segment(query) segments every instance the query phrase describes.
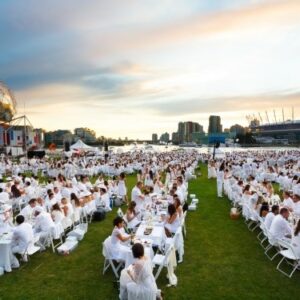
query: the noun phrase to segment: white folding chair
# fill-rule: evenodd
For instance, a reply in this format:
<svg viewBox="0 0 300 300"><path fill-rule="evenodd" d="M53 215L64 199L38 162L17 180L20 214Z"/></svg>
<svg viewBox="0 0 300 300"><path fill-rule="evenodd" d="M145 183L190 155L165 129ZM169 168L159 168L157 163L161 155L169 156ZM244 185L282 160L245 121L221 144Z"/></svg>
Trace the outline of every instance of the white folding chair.
<svg viewBox="0 0 300 300"><path fill-rule="evenodd" d="M63 226L61 223L57 223L51 230L49 235L48 237L48 241L51 245L54 254L56 248L63 244L63 240L64 230ZM55 243L54 244L54 240L59 241Z"/></svg>
<svg viewBox="0 0 300 300"><path fill-rule="evenodd" d="M39 236L37 235L38 236L34 236L34 240L28 244L27 248L23 254L22 253L22 258L24 262L26 262L28 261L28 257L34 254L39 251L40 251L41 247L37 245L35 245L39 240Z"/></svg>
<svg viewBox="0 0 300 300"><path fill-rule="evenodd" d="M165 248L168 249L172 244L178 253L179 258L178 263L180 263L183 261L184 249L184 243L182 231L181 225L177 230L173 238L167 238L165 244Z"/></svg>
<svg viewBox="0 0 300 300"><path fill-rule="evenodd" d="M102 253L104 257L104 261L103 274L104 275L108 268L111 267L116 278L119 279L119 275L118 273L121 268L123 265L123 261L118 261L114 259L112 255L110 250L111 246L111 237L109 236L102 244L103 246ZM116 266L115 264L116 261Z"/></svg>
<svg viewBox="0 0 300 300"><path fill-rule="evenodd" d="M266 230L268 238L269 245L266 247L265 251L265 255L272 261L279 253L279 246L278 241L270 232L266 227ZM276 251L276 252L272 257L269 255L269 251L274 248Z"/></svg>
<svg viewBox="0 0 300 300"><path fill-rule="evenodd" d="M163 268L164 267L168 268L168 265L171 253L174 249L174 245L170 245L170 246L167 250L165 255L160 254L156 254L153 259L152 261L153 265L158 266L157 273L156 271L155 277L155 281L158 278Z"/></svg>
<svg viewBox="0 0 300 300"><path fill-rule="evenodd" d="M296 254L296 252L293 245L283 240L279 240L278 242L282 248L287 248L282 250L279 253L283 256L277 266L277 270L279 271L290 278L291 278L297 268L300 268L300 256ZM294 268L292 270L289 274L280 268L281 265L283 261L285 261ZM292 261L293 263L289 262Z"/></svg>
<svg viewBox="0 0 300 300"><path fill-rule="evenodd" d="M181 226L184 237L185 239L187 234L186 227L186 220L187 212L186 210L183 214L183 216L181 222Z"/></svg>

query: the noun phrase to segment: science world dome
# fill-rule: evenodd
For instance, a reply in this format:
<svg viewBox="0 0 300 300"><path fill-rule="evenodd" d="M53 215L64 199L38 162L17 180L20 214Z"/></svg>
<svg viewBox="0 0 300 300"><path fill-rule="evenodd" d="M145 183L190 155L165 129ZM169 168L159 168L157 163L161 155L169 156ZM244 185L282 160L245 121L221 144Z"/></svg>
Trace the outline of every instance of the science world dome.
<svg viewBox="0 0 300 300"><path fill-rule="evenodd" d="M7 86L2 82L0 82L0 122L10 122L13 118L16 113L16 102L15 98L13 94Z"/></svg>

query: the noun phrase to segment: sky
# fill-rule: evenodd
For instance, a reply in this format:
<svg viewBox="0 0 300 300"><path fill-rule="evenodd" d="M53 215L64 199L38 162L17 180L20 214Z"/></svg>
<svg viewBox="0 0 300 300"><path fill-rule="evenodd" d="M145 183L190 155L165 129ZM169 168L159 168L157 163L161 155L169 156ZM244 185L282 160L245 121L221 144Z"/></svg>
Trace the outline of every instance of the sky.
<svg viewBox="0 0 300 300"><path fill-rule="evenodd" d="M277 1L273 0L66 0L0 0L0 81L4 81L14 93L17 100L17 110L19 115L26 113L34 127L49 130L88 127L95 130L98 136L150 139L152 133L175 132L179 121L192 121L201 123L207 132L209 114L220 115L224 128L237 123L247 125L246 116L260 113L265 123L267 110L270 120L274 121L274 109L277 120L282 120L282 107L286 118L292 118L292 106L296 118L300 119L300 0Z"/></svg>

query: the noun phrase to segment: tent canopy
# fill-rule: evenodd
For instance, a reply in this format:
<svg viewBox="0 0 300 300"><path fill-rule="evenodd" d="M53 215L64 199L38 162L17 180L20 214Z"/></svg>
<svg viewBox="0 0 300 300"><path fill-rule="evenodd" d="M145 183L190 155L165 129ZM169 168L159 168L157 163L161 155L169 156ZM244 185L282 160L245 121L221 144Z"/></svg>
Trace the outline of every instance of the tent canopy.
<svg viewBox="0 0 300 300"><path fill-rule="evenodd" d="M76 143L70 146L70 149L73 150L94 150L94 147L89 146L85 144L82 140L79 139Z"/></svg>

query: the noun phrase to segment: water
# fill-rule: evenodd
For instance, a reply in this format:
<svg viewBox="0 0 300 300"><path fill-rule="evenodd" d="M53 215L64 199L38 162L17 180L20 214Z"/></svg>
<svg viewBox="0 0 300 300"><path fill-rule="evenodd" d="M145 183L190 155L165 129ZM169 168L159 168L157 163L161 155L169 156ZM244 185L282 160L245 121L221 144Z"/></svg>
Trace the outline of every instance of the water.
<svg viewBox="0 0 300 300"><path fill-rule="evenodd" d="M173 151L177 150L188 151L195 150L199 152L200 153L212 153L213 151L213 147L204 146L200 148L191 147L187 148L183 148L178 146L172 145L168 145L167 147L164 145L152 145L153 149L151 150L145 150L145 146L144 145L140 145L132 146L134 145L130 145L126 146L118 146L110 147L110 150L114 152L115 153L120 153L124 152L133 151L133 149L146 151L160 152ZM300 148L294 147L253 147L249 148L235 147L219 147L220 151L225 153L236 152L261 152L273 150L278 151L283 151L300 150Z"/></svg>

